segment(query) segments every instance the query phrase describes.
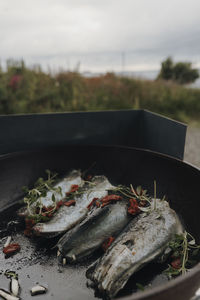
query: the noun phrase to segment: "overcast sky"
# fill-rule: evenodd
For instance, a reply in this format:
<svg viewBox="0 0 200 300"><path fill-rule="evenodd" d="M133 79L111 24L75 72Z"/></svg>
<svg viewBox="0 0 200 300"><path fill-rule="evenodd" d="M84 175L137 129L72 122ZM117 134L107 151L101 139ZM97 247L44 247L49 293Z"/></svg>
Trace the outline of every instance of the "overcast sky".
<svg viewBox="0 0 200 300"><path fill-rule="evenodd" d="M45 68L50 67L56 69L74 69L80 62L80 71L90 70L95 71L126 71L149 70L158 69L161 61L170 55L176 60L189 60L196 66L200 67L200 0L80 0L0 0L0 57L2 64L9 58L22 58L30 65L39 63Z"/></svg>

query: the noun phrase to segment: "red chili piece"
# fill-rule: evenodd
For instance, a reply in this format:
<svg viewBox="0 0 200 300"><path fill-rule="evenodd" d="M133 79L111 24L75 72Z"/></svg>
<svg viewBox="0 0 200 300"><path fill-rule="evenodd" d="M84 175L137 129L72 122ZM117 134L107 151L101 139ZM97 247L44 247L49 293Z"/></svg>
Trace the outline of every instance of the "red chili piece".
<svg viewBox="0 0 200 300"><path fill-rule="evenodd" d="M63 204L66 206L71 206L76 204L76 201L74 200L70 200L66 202Z"/></svg>
<svg viewBox="0 0 200 300"><path fill-rule="evenodd" d="M172 267L175 269L179 269L181 266L181 259L179 258L174 259L171 263Z"/></svg>
<svg viewBox="0 0 200 300"><path fill-rule="evenodd" d="M99 201L96 201L95 203L97 207L100 207L101 205Z"/></svg>
<svg viewBox="0 0 200 300"><path fill-rule="evenodd" d="M78 190L79 186L75 184L73 185L71 185L70 191L66 193L67 196L74 192Z"/></svg>
<svg viewBox="0 0 200 300"><path fill-rule="evenodd" d="M101 207L102 208L110 204L110 202L106 202L102 204Z"/></svg>
<svg viewBox="0 0 200 300"><path fill-rule="evenodd" d="M42 216L52 217L53 215L53 213L54 207L50 206L49 207L43 206L42 211Z"/></svg>
<svg viewBox="0 0 200 300"><path fill-rule="evenodd" d="M102 206L102 208L107 205L112 201L115 200L113 201L117 201L122 200L122 197L118 195L112 194L113 195L108 195L104 197L101 199L102 204L101 208Z"/></svg>
<svg viewBox="0 0 200 300"><path fill-rule="evenodd" d="M86 179L87 181L91 181L92 177L92 175L88 174L90 175L87 175Z"/></svg>
<svg viewBox="0 0 200 300"><path fill-rule="evenodd" d="M99 199L97 198L93 198L93 199L89 204L87 207L89 210L91 208L96 201L97 200Z"/></svg>
<svg viewBox="0 0 200 300"><path fill-rule="evenodd" d="M108 238L102 245L103 250L106 251L110 246L114 240L115 238L111 236L111 237Z"/></svg>
<svg viewBox="0 0 200 300"><path fill-rule="evenodd" d="M140 210L138 206L137 200L135 198L131 198L130 200L129 198L130 205L128 209L128 213L132 214L133 215L137 214L141 211Z"/></svg>
<svg viewBox="0 0 200 300"><path fill-rule="evenodd" d="M20 245L17 243L12 243L14 244L9 244L8 246L3 249L3 253L7 255L11 255L16 253L16 252L20 251Z"/></svg>
<svg viewBox="0 0 200 300"><path fill-rule="evenodd" d="M113 200L117 201L118 200L122 200L122 197L118 195L112 194L113 195L108 195L104 197L103 197L101 201L104 203L104 202L108 202Z"/></svg>
<svg viewBox="0 0 200 300"><path fill-rule="evenodd" d="M56 208L57 209L58 209L65 203L61 200L57 203Z"/></svg>
<svg viewBox="0 0 200 300"><path fill-rule="evenodd" d="M34 221L36 220L30 219L26 219L25 222L25 227L26 227L24 231L24 235L29 237L32 236L32 229L36 222Z"/></svg>

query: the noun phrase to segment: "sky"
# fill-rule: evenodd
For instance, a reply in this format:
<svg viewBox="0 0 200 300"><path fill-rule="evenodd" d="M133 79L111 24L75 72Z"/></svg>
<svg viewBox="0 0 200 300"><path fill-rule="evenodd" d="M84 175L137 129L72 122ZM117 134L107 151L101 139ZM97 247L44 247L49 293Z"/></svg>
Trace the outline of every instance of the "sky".
<svg viewBox="0 0 200 300"><path fill-rule="evenodd" d="M4 65L7 59L24 59L25 63L30 66L39 64L45 69L62 70L73 70L78 69L82 72L87 71L98 72L115 71L113 72L159 70L161 62L170 55L176 61L191 61L195 67L200 67L200 0L86 0L0 0L0 56L1 64Z"/></svg>

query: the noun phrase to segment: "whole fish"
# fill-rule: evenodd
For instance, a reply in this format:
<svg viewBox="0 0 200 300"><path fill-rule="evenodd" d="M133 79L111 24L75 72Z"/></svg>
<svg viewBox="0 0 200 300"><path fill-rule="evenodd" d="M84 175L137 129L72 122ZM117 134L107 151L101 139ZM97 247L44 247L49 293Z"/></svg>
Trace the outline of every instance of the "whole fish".
<svg viewBox="0 0 200 300"><path fill-rule="evenodd" d="M60 253L61 254L59 259L63 259L64 256L67 262L76 261L80 260L86 257L92 253L111 237L114 239L122 230L132 218L128 215L127 208L127 204L123 202L118 202L120 203L111 204L103 208L99 208L93 212L89 218L88 218L82 223L71 231L66 233L58 242L57 246Z"/></svg>
<svg viewBox="0 0 200 300"><path fill-rule="evenodd" d="M183 229L180 221L174 210L171 209L166 201L156 199L156 208L152 206L148 213L142 213L132 220L107 251L102 258L87 271L86 276L94 282L100 292L107 295L109 298L113 298L124 286L132 274L139 270L146 264L154 259L163 253L167 246L169 241L173 239L174 235L182 233Z"/></svg>
<svg viewBox="0 0 200 300"><path fill-rule="evenodd" d="M70 191L72 185L78 185L79 187L83 185L84 181L81 177L81 172L78 170L73 170L65 177L58 182L54 187L54 188L58 189L59 187L60 191L48 191L45 197L41 197L29 207L28 211L26 206L18 210L18 215L22 217L25 217L32 214L35 214L35 209L37 206L37 204L47 207L54 205L65 198L66 197L66 193ZM54 195L55 199L55 204L52 200L52 195Z"/></svg>
<svg viewBox="0 0 200 300"><path fill-rule="evenodd" d="M95 176L91 182L83 186L83 189L80 194L74 197L75 202L75 206L66 207L68 206L62 206L49 222L43 223L37 223L33 228L35 234L40 235L57 235L63 232L67 231L79 223L86 217L88 213L88 209L87 207L91 202L94 198L102 198L108 194L108 190L114 188L105 176Z"/></svg>

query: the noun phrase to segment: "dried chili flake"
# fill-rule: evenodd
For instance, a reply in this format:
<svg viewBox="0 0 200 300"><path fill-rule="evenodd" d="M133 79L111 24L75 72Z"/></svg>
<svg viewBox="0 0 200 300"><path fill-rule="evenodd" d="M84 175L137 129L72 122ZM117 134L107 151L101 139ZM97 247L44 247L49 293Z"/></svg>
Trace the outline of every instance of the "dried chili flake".
<svg viewBox="0 0 200 300"><path fill-rule="evenodd" d="M17 243L12 243L14 244L9 244L7 247L3 248L3 253L7 255L12 255L19 251L20 251L20 245Z"/></svg>
<svg viewBox="0 0 200 300"><path fill-rule="evenodd" d="M32 236L32 229L33 227L36 223L34 219L28 218L26 219L25 220L25 226L24 235L28 237Z"/></svg>
<svg viewBox="0 0 200 300"><path fill-rule="evenodd" d="M102 208L110 204L109 202L105 202L107 203L103 203L101 206L101 208Z"/></svg>
<svg viewBox="0 0 200 300"><path fill-rule="evenodd" d="M46 212L50 213L54 211L55 208L53 206L49 206L46 211Z"/></svg>
<svg viewBox="0 0 200 300"><path fill-rule="evenodd" d="M61 200L57 202L59 203L56 204L56 209L58 209L65 203Z"/></svg>
<svg viewBox="0 0 200 300"><path fill-rule="evenodd" d="M26 228L32 228L36 223L34 219L28 218L26 219L25 220L25 224Z"/></svg>
<svg viewBox="0 0 200 300"><path fill-rule="evenodd" d="M103 250L106 251L110 246L114 240L115 238L111 236L111 237L108 238L102 245Z"/></svg>
<svg viewBox="0 0 200 300"><path fill-rule="evenodd" d="M171 263L171 266L175 269L179 269L181 266L181 259L179 258L174 259Z"/></svg>
<svg viewBox="0 0 200 300"><path fill-rule="evenodd" d="M53 215L54 211L54 207L50 206L48 207L44 207L46 208L42 209L42 213L40 214L44 217L48 217L51 218ZM60 204L63 205L63 203Z"/></svg>
<svg viewBox="0 0 200 300"><path fill-rule="evenodd" d="M51 218L53 215L53 213L48 213L47 216L49 218Z"/></svg>
<svg viewBox="0 0 200 300"><path fill-rule="evenodd" d="M88 175L87 175L86 179L87 181L91 181L92 177L92 175L90 174Z"/></svg>
<svg viewBox="0 0 200 300"><path fill-rule="evenodd" d="M63 204L66 206L71 206L76 204L76 201L74 200L70 200L66 202Z"/></svg>
<svg viewBox="0 0 200 300"><path fill-rule="evenodd" d="M101 207L99 206L101 205L99 201L96 201L95 204L97 207Z"/></svg>
<svg viewBox="0 0 200 300"><path fill-rule="evenodd" d="M71 186L70 191L65 194L68 196L72 193L78 190L79 189L79 185L74 184L72 185Z"/></svg>
<svg viewBox="0 0 200 300"><path fill-rule="evenodd" d="M90 209L93 205L99 198L93 198L93 199L89 204L87 207L87 209Z"/></svg>
<svg viewBox="0 0 200 300"><path fill-rule="evenodd" d="M131 198L130 200L129 198L130 205L128 209L128 213L134 215L139 213L140 211L139 207L138 206L137 200L135 198Z"/></svg>
<svg viewBox="0 0 200 300"><path fill-rule="evenodd" d="M113 195L108 195L102 198L101 201L103 203L105 203L110 202L114 200L115 201L122 200L122 197L118 195L112 194Z"/></svg>

